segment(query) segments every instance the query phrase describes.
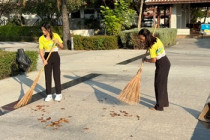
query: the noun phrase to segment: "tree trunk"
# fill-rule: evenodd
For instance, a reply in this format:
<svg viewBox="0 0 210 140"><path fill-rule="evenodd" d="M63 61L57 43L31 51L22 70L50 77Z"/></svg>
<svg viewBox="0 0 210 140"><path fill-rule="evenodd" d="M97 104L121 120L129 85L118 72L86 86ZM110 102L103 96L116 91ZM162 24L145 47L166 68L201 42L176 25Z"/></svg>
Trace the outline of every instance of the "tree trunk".
<svg viewBox="0 0 210 140"><path fill-rule="evenodd" d="M141 0L141 3L139 12L138 25L138 30L140 30L141 26L142 16L143 10L143 6L144 0Z"/></svg>
<svg viewBox="0 0 210 140"><path fill-rule="evenodd" d="M64 49L70 49L71 45L69 44L71 44L70 39L70 28L68 12L67 8L67 4L66 0L62 0L62 16L63 30L63 39Z"/></svg>
<svg viewBox="0 0 210 140"><path fill-rule="evenodd" d="M207 16L208 16L208 11L209 7L207 7L206 14L204 20L204 24L205 24Z"/></svg>

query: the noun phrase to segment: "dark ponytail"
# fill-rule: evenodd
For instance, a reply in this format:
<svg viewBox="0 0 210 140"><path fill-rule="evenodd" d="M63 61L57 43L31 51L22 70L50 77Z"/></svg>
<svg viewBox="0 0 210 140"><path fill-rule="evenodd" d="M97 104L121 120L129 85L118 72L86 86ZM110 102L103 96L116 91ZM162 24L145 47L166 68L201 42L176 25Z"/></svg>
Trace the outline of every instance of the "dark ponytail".
<svg viewBox="0 0 210 140"><path fill-rule="evenodd" d="M145 42L146 40L145 45L146 49L147 49L151 48L153 44L157 41L156 37L154 37L148 29L141 29L138 34L139 35L143 35L145 38Z"/></svg>
<svg viewBox="0 0 210 140"><path fill-rule="evenodd" d="M51 25L48 23L43 23L41 27L44 27L50 34L50 38L53 39L53 34L51 29Z"/></svg>

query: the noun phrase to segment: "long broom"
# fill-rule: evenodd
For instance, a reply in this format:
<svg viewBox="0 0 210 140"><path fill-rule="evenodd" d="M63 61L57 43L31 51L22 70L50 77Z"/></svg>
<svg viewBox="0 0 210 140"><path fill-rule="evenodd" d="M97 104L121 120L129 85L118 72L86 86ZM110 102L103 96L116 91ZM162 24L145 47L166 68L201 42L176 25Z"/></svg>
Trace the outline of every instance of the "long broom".
<svg viewBox="0 0 210 140"><path fill-rule="evenodd" d="M118 99L126 103L131 104L135 104L139 103L140 99L140 82L142 70L144 64L144 60L142 58L142 62L140 68L137 73L129 82L126 86L121 92L118 97ZM156 25L155 25L153 33L153 37L156 29ZM147 50L146 52L145 56L147 54Z"/></svg>
<svg viewBox="0 0 210 140"><path fill-rule="evenodd" d="M29 90L27 92L21 99L14 107L14 108L18 108L25 105L31 100L34 89L36 86L38 82L42 72L44 69L45 65L43 65L39 73L38 72L38 76L37 76ZM49 54L46 60L47 62L50 57L51 55L51 52L52 54L54 47L55 49L54 45L55 47L55 43L54 43L52 48L51 49Z"/></svg>

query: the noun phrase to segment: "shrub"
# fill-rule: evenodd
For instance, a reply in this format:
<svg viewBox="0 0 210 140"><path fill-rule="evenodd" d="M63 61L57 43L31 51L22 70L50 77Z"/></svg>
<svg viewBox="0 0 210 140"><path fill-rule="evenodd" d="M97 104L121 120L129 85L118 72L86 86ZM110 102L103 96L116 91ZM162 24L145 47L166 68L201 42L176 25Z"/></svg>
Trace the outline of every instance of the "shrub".
<svg viewBox="0 0 210 140"><path fill-rule="evenodd" d="M141 46L138 36L138 32L140 32L136 29L132 29L134 30L130 30L122 31L119 36L122 46L120 47L126 48L130 48L134 49L136 48L140 49L144 47L142 46ZM168 47L174 45L176 42L177 29L165 28L158 28L155 33L155 37L156 35L163 43L165 47ZM153 28L149 28L147 29L151 31L152 33L154 29Z"/></svg>
<svg viewBox="0 0 210 140"><path fill-rule="evenodd" d="M84 20L84 24L86 29L94 29L95 30L100 29L100 20L95 18L93 17L95 16L90 16L90 18Z"/></svg>
<svg viewBox="0 0 210 140"><path fill-rule="evenodd" d="M26 27L16 26L11 26L7 25L9 26L0 26L0 41L36 41L34 40L38 38L37 37L41 35L41 31L39 27L35 26L37 27L32 26L34 27L28 27L24 26Z"/></svg>
<svg viewBox="0 0 210 140"><path fill-rule="evenodd" d="M42 34L41 27L39 26L15 26L8 25L6 26L0 26L0 41L27 41L29 42L34 41L38 41L38 39ZM52 30L62 36L62 27L60 26L56 26L52 27Z"/></svg>
<svg viewBox="0 0 210 140"><path fill-rule="evenodd" d="M78 36L74 36L74 49L77 50L104 50L117 49L118 47L118 40L116 36L96 36L86 37Z"/></svg>
<svg viewBox="0 0 210 140"><path fill-rule="evenodd" d="M17 65L16 58L17 52L10 52L4 51L0 51L0 79L2 79L10 76L14 76L20 74L21 72L18 68L18 63ZM37 66L38 54L38 52L34 51L25 51L25 52L29 57L32 61L32 64L28 71L32 71L36 70Z"/></svg>

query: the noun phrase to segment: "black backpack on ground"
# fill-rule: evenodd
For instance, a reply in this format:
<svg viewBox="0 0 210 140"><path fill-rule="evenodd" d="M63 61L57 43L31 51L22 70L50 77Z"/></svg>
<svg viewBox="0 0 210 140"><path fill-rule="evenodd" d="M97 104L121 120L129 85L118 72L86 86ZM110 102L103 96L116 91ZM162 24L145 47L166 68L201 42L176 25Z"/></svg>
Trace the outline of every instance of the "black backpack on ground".
<svg viewBox="0 0 210 140"><path fill-rule="evenodd" d="M18 49L17 54L17 56L16 60L17 58L18 67L21 71L26 72L30 67L32 63L31 59L28 57L24 51L24 49Z"/></svg>

